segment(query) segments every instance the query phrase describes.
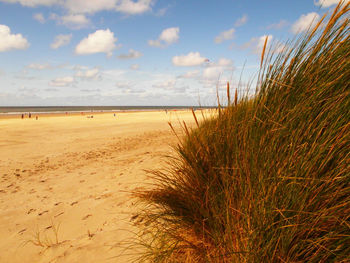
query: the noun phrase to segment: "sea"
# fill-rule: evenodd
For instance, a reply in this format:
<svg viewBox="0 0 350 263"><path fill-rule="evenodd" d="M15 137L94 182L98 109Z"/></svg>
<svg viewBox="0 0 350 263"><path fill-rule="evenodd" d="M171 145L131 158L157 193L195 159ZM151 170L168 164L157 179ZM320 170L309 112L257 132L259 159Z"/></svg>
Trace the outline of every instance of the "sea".
<svg viewBox="0 0 350 263"><path fill-rule="evenodd" d="M167 110L176 110L189 109L212 108L210 107L186 106L28 106L16 107L18 106L11 107L13 106L1 107L0 105L0 114L3 115L20 114L25 113L29 113L36 114L34 113L43 114L47 113L51 114L58 113L56 114L65 113L90 112L107 112L128 111L144 111Z"/></svg>

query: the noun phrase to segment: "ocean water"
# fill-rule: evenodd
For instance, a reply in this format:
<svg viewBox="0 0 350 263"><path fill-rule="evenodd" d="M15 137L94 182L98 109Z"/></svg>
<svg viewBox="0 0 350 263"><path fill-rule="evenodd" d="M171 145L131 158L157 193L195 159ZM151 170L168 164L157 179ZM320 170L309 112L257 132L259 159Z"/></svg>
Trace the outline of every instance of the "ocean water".
<svg viewBox="0 0 350 263"><path fill-rule="evenodd" d="M10 114L27 113L31 112L32 113L53 113L76 112L98 112L121 111L139 111L160 110L188 109L192 108L196 109L201 108L208 108L206 107L199 107L193 106L195 107L183 106L38 106L40 107L34 106L27 106L23 107L0 107L0 114Z"/></svg>

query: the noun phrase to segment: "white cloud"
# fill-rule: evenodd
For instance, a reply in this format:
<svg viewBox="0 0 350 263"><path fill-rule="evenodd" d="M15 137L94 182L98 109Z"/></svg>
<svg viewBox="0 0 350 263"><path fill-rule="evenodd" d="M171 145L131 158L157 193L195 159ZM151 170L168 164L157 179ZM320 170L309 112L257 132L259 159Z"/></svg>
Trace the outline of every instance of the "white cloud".
<svg viewBox="0 0 350 263"><path fill-rule="evenodd" d="M130 69L135 70L139 70L140 69L140 65L138 64L134 64L130 66Z"/></svg>
<svg viewBox="0 0 350 263"><path fill-rule="evenodd" d="M105 10L113 10L118 11L125 14L131 15L135 15L144 13L151 10L151 7L154 1L150 0L140 0L136 1L128 0L88 0L90 1L82 0L67 0L64 4L65 8L72 13L94 13Z"/></svg>
<svg viewBox="0 0 350 263"><path fill-rule="evenodd" d="M309 13L304 15L301 15L299 19L292 25L291 29L294 34L299 33L307 30L311 27L315 26L320 19L320 15L314 12Z"/></svg>
<svg viewBox="0 0 350 263"><path fill-rule="evenodd" d="M2 2L15 3L19 3L24 6L32 7L41 6L39 5L48 6L52 6L52 5L61 3L63 1L57 0L1 0Z"/></svg>
<svg viewBox="0 0 350 263"><path fill-rule="evenodd" d="M57 78L49 82L49 85L55 87L67 87L73 84L74 82L74 78L70 76L65 77Z"/></svg>
<svg viewBox="0 0 350 263"><path fill-rule="evenodd" d="M200 53L198 52L190 52L190 53L186 55L174 56L172 59L172 63L176 66L197 66L202 64L208 60L207 58L201 57Z"/></svg>
<svg viewBox="0 0 350 263"><path fill-rule="evenodd" d="M91 13L91 14L96 12L106 10L110 10L114 9L117 1L115 0L87 0L89 1L83 0L66 0L64 4L65 8L71 13L76 13L74 14L81 13Z"/></svg>
<svg viewBox="0 0 350 263"><path fill-rule="evenodd" d="M235 27L239 27L242 26L247 23L248 19L248 17L245 13L241 18L237 19L234 25Z"/></svg>
<svg viewBox="0 0 350 263"><path fill-rule="evenodd" d="M29 43L26 38L25 38L20 34L11 34L11 31L9 27L5 25L0 25L0 52L3 52L18 49L26 49L29 47Z"/></svg>
<svg viewBox="0 0 350 263"><path fill-rule="evenodd" d="M232 60L224 58L220 58L218 62L217 63L216 62L217 66L224 67L231 67L233 64Z"/></svg>
<svg viewBox="0 0 350 263"><path fill-rule="evenodd" d="M37 70L41 70L50 69L53 67L50 64L46 63L47 64L32 63L28 65L27 68Z"/></svg>
<svg viewBox="0 0 350 263"><path fill-rule="evenodd" d="M289 23L285 20L280 20L279 22L271 24L266 27L266 29L274 29L278 30L283 28L287 26Z"/></svg>
<svg viewBox="0 0 350 263"><path fill-rule="evenodd" d="M143 54L141 52L131 49L128 50L130 51L126 54L122 54L117 57L120 59L135 59L141 57Z"/></svg>
<svg viewBox="0 0 350 263"><path fill-rule="evenodd" d="M68 13L75 14L81 14L88 13L92 14L100 11L107 10L112 10L123 13L129 15L135 15L144 13L152 10L152 7L154 0L96 0L88 0L90 1L82 0L0 0L0 2L19 3L24 6L32 7L41 6L51 6L55 5L60 6L66 9Z"/></svg>
<svg viewBox="0 0 350 263"><path fill-rule="evenodd" d="M211 62L207 64L205 69L203 71L203 77L206 81L210 80L212 81L216 81L219 79L220 75L224 73L226 71L232 71L233 69L233 64L232 60L225 58L221 58L216 62Z"/></svg>
<svg viewBox="0 0 350 263"><path fill-rule="evenodd" d="M228 30L220 33L215 39L214 41L218 44L221 43L226 40L232 39L234 36L235 30L236 29L232 28Z"/></svg>
<svg viewBox="0 0 350 263"><path fill-rule="evenodd" d="M99 69L97 68L92 68L94 69L89 69L82 71L84 70L80 70L76 72L75 77L82 78L80 79L87 80L96 80L101 78Z"/></svg>
<svg viewBox="0 0 350 263"><path fill-rule="evenodd" d="M193 71L189 71L182 75L178 76L178 78L193 79L197 77L198 77L198 76L200 72L199 70L191 70Z"/></svg>
<svg viewBox="0 0 350 263"><path fill-rule="evenodd" d="M41 13L37 13L33 15L33 18L39 22L43 24L44 22L45 24L45 19L43 14Z"/></svg>
<svg viewBox="0 0 350 263"><path fill-rule="evenodd" d="M61 23L66 26L70 27L74 29L78 29L86 27L89 25L90 21L85 15L79 14L70 14L61 17Z"/></svg>
<svg viewBox="0 0 350 263"><path fill-rule="evenodd" d="M90 20L83 14L70 14L62 16L57 16L59 15L52 13L49 18L52 20L56 20L57 22L57 24L67 26L68 28L75 29L79 29L87 27L90 23Z"/></svg>
<svg viewBox="0 0 350 263"><path fill-rule="evenodd" d="M178 27L171 27L173 28L168 28L162 31L162 32L159 37L159 40L163 41L168 44L171 44L178 41L179 37L179 31L180 31Z"/></svg>
<svg viewBox="0 0 350 263"><path fill-rule="evenodd" d="M220 75L222 71L223 70L219 67L208 67L203 70L203 78L206 79L214 80L218 80Z"/></svg>
<svg viewBox="0 0 350 263"><path fill-rule="evenodd" d="M174 43L178 41L179 37L179 33L180 31L179 27L171 27L173 28L168 28L162 31L157 40L149 40L148 43L150 46L157 47L165 47Z"/></svg>
<svg viewBox="0 0 350 263"><path fill-rule="evenodd" d="M65 35L57 35L54 40L54 42L49 46L53 49L58 49L58 48L69 44L71 40L72 36L72 34L69 34Z"/></svg>
<svg viewBox="0 0 350 263"><path fill-rule="evenodd" d="M322 8L326 8L332 6L332 5L336 5L341 1L339 0L321 0L317 1L314 1L315 5L318 6L322 6ZM348 3L350 0L345 0L344 3Z"/></svg>
<svg viewBox="0 0 350 263"><path fill-rule="evenodd" d="M135 15L144 13L151 10L151 5L152 7L153 1L151 0L139 0L135 2L131 0L120 0L118 1L115 9L120 12L131 15Z"/></svg>
<svg viewBox="0 0 350 263"><path fill-rule="evenodd" d="M108 29L104 30L98 30L94 33L87 35L89 36L80 41L80 43L76 46L75 51L76 54L81 55L91 54L98 53L106 53L108 57L109 56L112 56L112 52L116 47L115 42L117 42L117 38L114 37L114 33L112 32Z"/></svg>

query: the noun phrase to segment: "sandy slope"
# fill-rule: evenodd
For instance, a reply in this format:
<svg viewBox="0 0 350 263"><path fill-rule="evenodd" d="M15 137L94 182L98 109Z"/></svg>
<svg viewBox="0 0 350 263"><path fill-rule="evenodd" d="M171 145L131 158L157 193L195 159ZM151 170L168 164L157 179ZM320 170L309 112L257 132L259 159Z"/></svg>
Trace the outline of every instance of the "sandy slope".
<svg viewBox="0 0 350 263"><path fill-rule="evenodd" d="M112 113L95 115L93 119L81 116L41 117L37 120L33 119L0 119L0 262L130 262L129 253L135 250L123 250L129 245L128 240L135 230L132 225L138 210L135 205L135 200L131 199L129 192L137 187L143 187L147 181L145 169L154 169L162 166L162 156L171 153L169 145L177 142L166 121L172 120L175 125L178 117L192 123L193 118L191 112L186 112L147 112L119 113L115 118ZM58 240L54 232L58 226ZM40 240L42 244L32 244Z"/></svg>

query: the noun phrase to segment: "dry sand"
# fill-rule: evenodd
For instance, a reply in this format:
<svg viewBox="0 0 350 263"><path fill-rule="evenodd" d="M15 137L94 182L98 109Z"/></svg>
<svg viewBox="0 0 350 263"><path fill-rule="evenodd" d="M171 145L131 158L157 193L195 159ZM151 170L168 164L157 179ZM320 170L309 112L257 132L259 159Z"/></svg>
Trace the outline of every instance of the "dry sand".
<svg viewBox="0 0 350 263"><path fill-rule="evenodd" d="M130 262L130 254L135 250L125 250L137 229L133 226L138 209L129 192L139 187L144 187L147 181L146 169L156 169L164 166L164 155L171 154L172 150L169 145L176 144L177 140L167 124L169 120L178 126L178 118L187 122L193 122L192 112L188 111L160 112L139 112L119 113L114 118L113 113L99 114L89 119L87 115L63 116L41 116L37 119L4 118L0 120L0 262Z"/></svg>

